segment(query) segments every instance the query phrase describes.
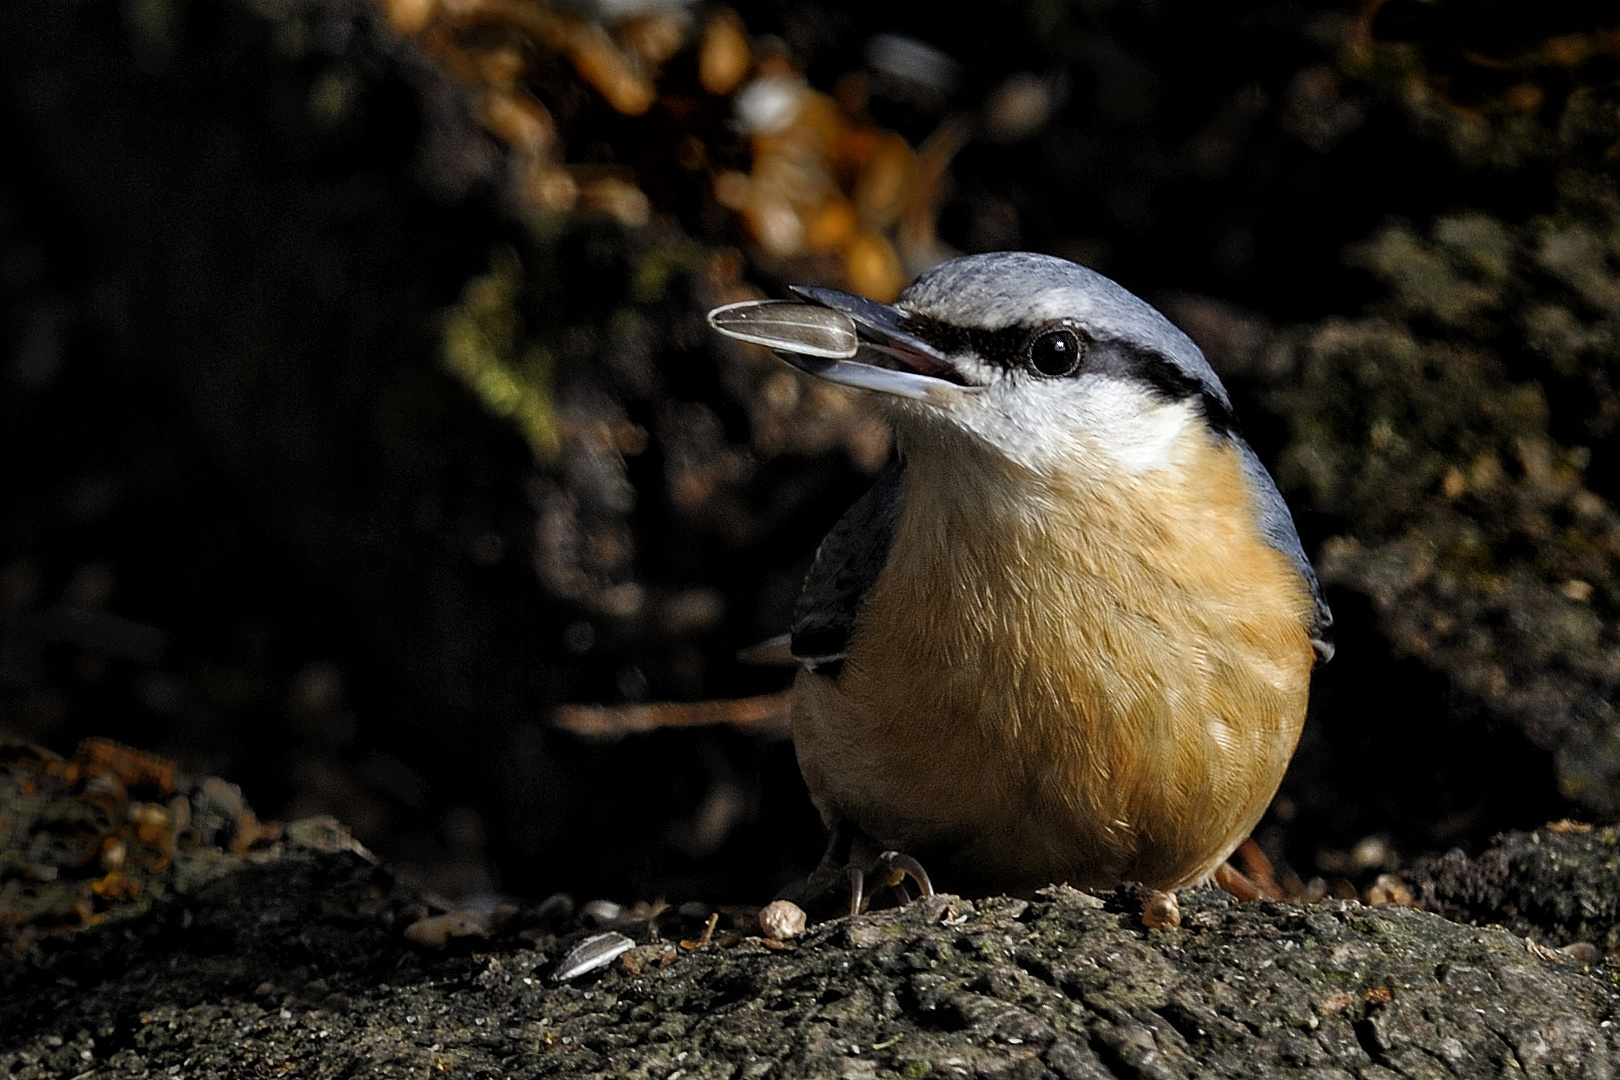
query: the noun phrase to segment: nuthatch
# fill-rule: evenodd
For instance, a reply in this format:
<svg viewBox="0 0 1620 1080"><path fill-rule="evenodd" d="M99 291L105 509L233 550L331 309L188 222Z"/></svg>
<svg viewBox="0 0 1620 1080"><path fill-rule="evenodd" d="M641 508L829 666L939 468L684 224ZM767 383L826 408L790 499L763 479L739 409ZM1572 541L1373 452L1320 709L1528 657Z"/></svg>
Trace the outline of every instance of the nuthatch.
<svg viewBox="0 0 1620 1080"><path fill-rule="evenodd" d="M959 257L921 276L892 307L826 288L794 287L801 301L754 301L715 309L709 320L722 334L765 345L808 374L876 393L894 427L899 456L822 542L796 610L791 649L801 668L792 689L793 735L803 776L827 824L937 865L955 884L1026 892L1055 881L1094 888L1131 880L1164 890L1207 880L1249 833L1272 799L1301 732L1314 660L1330 656L1330 615L1283 500L1237 426L1226 391L1196 345L1157 311L1106 277L1061 259L1022 252Z"/></svg>

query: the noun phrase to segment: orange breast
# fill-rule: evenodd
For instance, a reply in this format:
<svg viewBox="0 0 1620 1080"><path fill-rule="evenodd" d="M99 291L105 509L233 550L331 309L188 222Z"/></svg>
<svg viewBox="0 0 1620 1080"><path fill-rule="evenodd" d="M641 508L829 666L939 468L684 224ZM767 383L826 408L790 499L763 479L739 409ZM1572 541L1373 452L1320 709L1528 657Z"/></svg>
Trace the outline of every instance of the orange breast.
<svg viewBox="0 0 1620 1080"><path fill-rule="evenodd" d="M1129 879L1168 889L1205 879L1251 830L1276 790L1303 725L1313 653L1307 630L1313 606L1308 588L1287 558L1265 543L1255 522L1247 485L1234 452L1193 428L1176 445L1174 467L1130 476L997 474L1011 465L908 458L908 491L889 561L863 607L839 678L802 674L794 689L794 738L806 780L828 823L849 820L884 845L946 861L959 878L985 887L1029 890L1053 881L1102 886Z"/></svg>

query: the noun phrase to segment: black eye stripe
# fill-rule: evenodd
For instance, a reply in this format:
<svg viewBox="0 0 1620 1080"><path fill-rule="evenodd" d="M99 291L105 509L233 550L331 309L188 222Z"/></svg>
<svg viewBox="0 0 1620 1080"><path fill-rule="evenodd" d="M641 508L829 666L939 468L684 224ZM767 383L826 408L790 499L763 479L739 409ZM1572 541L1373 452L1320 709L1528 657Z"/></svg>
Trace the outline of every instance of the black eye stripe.
<svg viewBox="0 0 1620 1080"><path fill-rule="evenodd" d="M1111 340L1098 344L1078 329L1084 350L1097 357L1096 363L1120 376L1141 379L1157 393L1170 400L1197 399L1210 427L1226 436L1240 434L1240 427L1231 409L1214 392L1159 353L1123 341ZM908 322L908 329L947 355L970 351L988 363L1010 370L1027 368L1028 347L1034 335L1063 323L1037 328L1014 326L993 330L961 328L924 315L913 314ZM1088 358L1087 369L1093 366Z"/></svg>
<svg viewBox="0 0 1620 1080"><path fill-rule="evenodd" d="M1235 415L1229 406L1205 384L1186 373L1167 358L1154 351L1121 345L1118 351L1129 357L1131 369L1136 377L1146 382L1154 391L1171 400L1197 399L1209 426L1224 435L1241 435L1241 430Z"/></svg>
<svg viewBox="0 0 1620 1080"><path fill-rule="evenodd" d="M995 330L958 327L926 316L914 315L908 322L908 328L947 355L970 351L986 362L1005 369L1023 369L1027 366L1029 346L1034 337L1050 328L1065 326L1065 322L1055 322L1049 327L1012 326ZM1082 352L1090 344L1087 336L1076 327L1072 327L1080 337Z"/></svg>

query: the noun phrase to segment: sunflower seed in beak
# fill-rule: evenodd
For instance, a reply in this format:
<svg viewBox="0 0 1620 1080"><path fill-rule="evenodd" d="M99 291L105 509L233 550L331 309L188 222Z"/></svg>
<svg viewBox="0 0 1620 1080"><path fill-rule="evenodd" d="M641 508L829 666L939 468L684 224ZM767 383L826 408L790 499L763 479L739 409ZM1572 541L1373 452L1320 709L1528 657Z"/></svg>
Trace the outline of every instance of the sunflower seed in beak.
<svg viewBox="0 0 1620 1080"><path fill-rule="evenodd" d="M860 345L854 321L841 312L795 301L766 300L735 303L712 310L708 315L708 322L719 332L735 339L807 357L830 359L845 359L855 356Z"/></svg>

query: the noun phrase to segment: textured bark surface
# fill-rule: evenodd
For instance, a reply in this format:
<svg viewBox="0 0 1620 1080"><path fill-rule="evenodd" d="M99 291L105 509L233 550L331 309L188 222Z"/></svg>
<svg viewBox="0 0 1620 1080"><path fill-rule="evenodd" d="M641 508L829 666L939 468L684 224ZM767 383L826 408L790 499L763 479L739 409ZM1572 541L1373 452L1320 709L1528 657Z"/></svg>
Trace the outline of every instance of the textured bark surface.
<svg viewBox="0 0 1620 1080"><path fill-rule="evenodd" d="M1457 850L1418 862L1409 873L1418 902L1449 917L1479 923L1495 923L1547 945L1569 946L1584 942L1610 957L1620 950L1620 827L1597 828L1562 822L1535 831L1504 834L1476 858Z"/></svg>
<svg viewBox="0 0 1620 1080"><path fill-rule="evenodd" d="M1423 911L1339 902L1238 904L1211 890L1183 892L1180 929L1146 931L1131 901L1053 888L1032 900L940 898L892 911L824 923L779 951L752 936L695 949L655 936L666 920L619 923L638 946L606 966L560 986L549 978L558 959L590 930L549 930L545 908L516 913L492 938L457 937L442 952L411 945L401 931L426 911L419 898L337 838L291 828L289 841L237 858L238 868L138 912L65 937L46 938L5 968L0 990L0 1067L13 1077L329 1077L367 1075L725 1077L804 1076L1176 1077L1181 1076L1611 1076L1620 1057L1619 1000L1608 965L1588 966L1501 929L1460 925Z"/></svg>

